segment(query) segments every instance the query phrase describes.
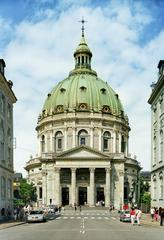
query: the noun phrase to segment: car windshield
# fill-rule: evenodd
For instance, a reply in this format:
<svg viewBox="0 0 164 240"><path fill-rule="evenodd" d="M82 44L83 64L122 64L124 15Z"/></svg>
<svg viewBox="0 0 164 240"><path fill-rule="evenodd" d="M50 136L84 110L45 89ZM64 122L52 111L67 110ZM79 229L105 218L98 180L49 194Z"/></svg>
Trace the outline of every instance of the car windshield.
<svg viewBox="0 0 164 240"><path fill-rule="evenodd" d="M43 214L43 211L39 211L35 210L37 211L32 211L31 210L30 215L37 214Z"/></svg>

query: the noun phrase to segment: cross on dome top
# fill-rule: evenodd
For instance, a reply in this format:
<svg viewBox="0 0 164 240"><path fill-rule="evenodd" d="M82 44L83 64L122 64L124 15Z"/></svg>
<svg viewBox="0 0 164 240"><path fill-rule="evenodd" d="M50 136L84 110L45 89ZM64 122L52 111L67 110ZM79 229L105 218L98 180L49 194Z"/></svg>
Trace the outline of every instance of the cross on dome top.
<svg viewBox="0 0 164 240"><path fill-rule="evenodd" d="M82 37L84 37L84 29L85 31L84 25L87 21L84 20L84 18L83 16L81 21L78 22L81 22L82 26L81 31L82 29Z"/></svg>

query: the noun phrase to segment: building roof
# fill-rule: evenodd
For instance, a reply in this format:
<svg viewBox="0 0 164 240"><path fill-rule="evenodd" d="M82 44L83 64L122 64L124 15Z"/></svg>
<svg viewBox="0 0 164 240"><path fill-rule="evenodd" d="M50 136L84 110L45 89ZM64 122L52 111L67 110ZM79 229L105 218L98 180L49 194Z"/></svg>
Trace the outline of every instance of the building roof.
<svg viewBox="0 0 164 240"><path fill-rule="evenodd" d="M160 92L162 88L164 85L164 60L160 60L158 65L159 71L159 76L158 81L154 84L153 82L153 87L152 92L148 101L149 104L152 104Z"/></svg>
<svg viewBox="0 0 164 240"><path fill-rule="evenodd" d="M82 36L79 44L74 53L75 61L75 69L70 72L68 77L62 81L58 83L48 95L43 107L43 110L41 116L46 115L52 115L64 112L91 111L89 112L100 112L107 113L123 118L125 117L123 107L120 100L118 95L108 84L108 83L97 77L97 73L91 68L91 61L92 53L87 44L84 36Z"/></svg>

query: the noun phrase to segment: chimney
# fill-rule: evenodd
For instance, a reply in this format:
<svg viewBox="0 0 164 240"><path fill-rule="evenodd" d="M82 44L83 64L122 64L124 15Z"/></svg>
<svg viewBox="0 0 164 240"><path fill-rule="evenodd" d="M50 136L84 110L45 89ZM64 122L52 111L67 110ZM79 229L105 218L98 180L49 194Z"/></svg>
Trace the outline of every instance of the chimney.
<svg viewBox="0 0 164 240"><path fill-rule="evenodd" d="M5 61L2 59L0 59L0 73L4 75L4 69L6 66Z"/></svg>

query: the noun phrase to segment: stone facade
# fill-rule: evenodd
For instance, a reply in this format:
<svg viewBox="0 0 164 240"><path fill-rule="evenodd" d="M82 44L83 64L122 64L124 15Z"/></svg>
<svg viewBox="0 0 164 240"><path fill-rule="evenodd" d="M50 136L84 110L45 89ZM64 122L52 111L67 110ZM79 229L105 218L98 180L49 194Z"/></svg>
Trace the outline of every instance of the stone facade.
<svg viewBox="0 0 164 240"><path fill-rule="evenodd" d="M39 115L37 127L36 126L38 141L38 152L37 157L30 159L27 163L25 168L28 172L28 179L35 184L37 188L38 200L38 205L47 205L51 204L60 205L73 205L75 204L93 206L100 202L106 206L113 205L117 208L122 207L124 203L131 202L135 203L138 202L138 193L139 189L138 182L140 167L136 159L132 159L129 154L128 144L130 127L129 128L128 118L124 113L118 94L113 91L108 84L97 77L97 73L91 69L91 60L92 54L87 45L84 36L82 35L81 41L74 54L75 60L75 69L71 71L68 77L59 83L48 95L41 114Z"/></svg>
<svg viewBox="0 0 164 240"><path fill-rule="evenodd" d="M11 88L12 88L12 83L11 81L7 81L4 74L5 63L3 59L0 59L0 210L4 209L7 210L8 206L11 210L12 208L13 202L12 204L13 196L12 186L13 178L13 125L13 103L17 102L16 101L16 98ZM3 213L4 212L0 212L0 216L2 217Z"/></svg>
<svg viewBox="0 0 164 240"><path fill-rule="evenodd" d="M151 106L151 139L151 198L151 202L152 206L159 207L163 207L164 205L164 60L161 60L158 65L159 71L159 76L158 80L156 84L152 83L152 92L150 97L148 101Z"/></svg>

